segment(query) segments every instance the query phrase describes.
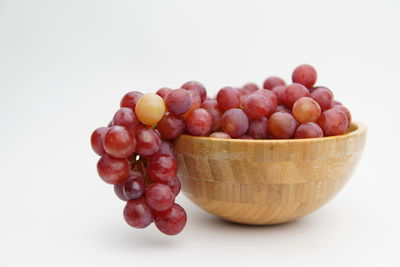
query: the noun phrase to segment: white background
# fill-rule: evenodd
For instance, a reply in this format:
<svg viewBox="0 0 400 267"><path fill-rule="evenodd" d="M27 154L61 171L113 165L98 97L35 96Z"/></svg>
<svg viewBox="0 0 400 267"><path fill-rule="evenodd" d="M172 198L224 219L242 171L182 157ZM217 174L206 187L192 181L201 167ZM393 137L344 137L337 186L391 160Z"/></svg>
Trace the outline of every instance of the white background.
<svg viewBox="0 0 400 267"><path fill-rule="evenodd" d="M0 266L236 266L400 266L400 222L399 127L400 4L399 0L385 1L124 1L22 1L0 0L0 178ZM135 230L128 227L122 217L123 203L113 195L112 188L98 179L95 166L98 157L90 150L89 137L93 129L109 122L123 94L129 90L154 91L163 86L178 87L185 81L195 79L203 82L212 94L225 85L239 86L248 81L260 82L269 75L281 75L288 81L293 68L302 63L311 63L319 72L318 84L325 85L333 90L337 98L349 107L355 120L365 123L369 129L367 144L363 158L351 180L337 197L317 212L294 222L278 226L262 227L241 226L224 222L202 211L182 196L177 200L186 208L189 217L186 229L176 237L163 236L152 226L144 230Z"/></svg>

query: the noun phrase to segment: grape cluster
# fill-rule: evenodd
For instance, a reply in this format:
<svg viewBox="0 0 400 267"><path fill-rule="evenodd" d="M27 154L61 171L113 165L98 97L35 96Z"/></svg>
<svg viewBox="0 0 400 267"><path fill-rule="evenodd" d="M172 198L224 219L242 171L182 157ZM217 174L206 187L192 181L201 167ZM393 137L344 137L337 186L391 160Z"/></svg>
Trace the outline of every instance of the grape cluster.
<svg viewBox="0 0 400 267"><path fill-rule="evenodd" d="M101 157L97 165L98 174L106 183L113 184L115 193L121 200L127 201L124 211L124 218L129 225L136 228L145 228L153 222L160 231L169 235L175 235L182 231L186 223L187 217L185 210L174 201L180 191L181 185L177 176L178 166L172 141L185 133L195 136L209 136L214 138L265 139L313 138L326 136L339 135L345 133L351 121L351 114L347 108L335 100L332 91L325 87L315 85L318 72L310 65L305 64L297 67L292 74L292 84L287 85L283 79L273 76L266 79L261 90L254 82L247 84L240 88L226 86L220 89L215 98L208 98L206 88L198 81L190 81L182 85L179 89L161 88L155 93L142 94L136 91L129 92L122 98L119 109L108 126L96 129L91 136L91 144L94 151Z"/></svg>

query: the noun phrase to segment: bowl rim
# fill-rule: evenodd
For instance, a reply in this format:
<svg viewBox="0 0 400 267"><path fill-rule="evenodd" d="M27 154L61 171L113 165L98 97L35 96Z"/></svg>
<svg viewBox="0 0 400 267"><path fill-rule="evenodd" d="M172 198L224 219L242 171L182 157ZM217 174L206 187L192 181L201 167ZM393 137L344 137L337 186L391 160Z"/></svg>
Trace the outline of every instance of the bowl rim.
<svg viewBox="0 0 400 267"><path fill-rule="evenodd" d="M363 123L352 121L349 127L353 129L346 133L341 135L322 137L314 138L292 139L236 139L232 138L232 139L199 136L194 136L186 134L181 135L178 139L194 139L215 142L219 142L242 143L309 143L325 141L332 140L346 139L366 133L367 127Z"/></svg>

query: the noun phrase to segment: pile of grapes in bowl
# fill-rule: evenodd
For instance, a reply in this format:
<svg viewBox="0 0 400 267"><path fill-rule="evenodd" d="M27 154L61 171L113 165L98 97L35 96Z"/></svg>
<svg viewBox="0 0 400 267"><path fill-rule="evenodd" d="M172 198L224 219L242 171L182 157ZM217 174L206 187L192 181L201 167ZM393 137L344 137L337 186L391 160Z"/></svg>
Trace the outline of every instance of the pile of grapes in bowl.
<svg viewBox="0 0 400 267"><path fill-rule="evenodd" d="M262 89L252 82L239 88L227 86L219 90L215 98L208 97L206 89L199 81L189 81L176 90L164 87L153 93L143 94L137 91L128 92L120 101L120 106L108 126L96 129L91 136L91 144L94 151L101 157L97 164L98 174L105 182L114 185L115 194L126 203L123 213L126 223L135 228L144 228L153 223L163 234L176 235L182 231L187 221L186 211L174 201L182 188L187 197L199 206L211 213L228 220L248 224L273 224L285 222L304 216L323 205L339 191L351 175L361 156L365 141L366 129L362 124L352 122L350 111L335 99L331 90L323 86L316 86L317 72L311 65L299 65L293 72L291 85L275 75L264 80Z"/></svg>

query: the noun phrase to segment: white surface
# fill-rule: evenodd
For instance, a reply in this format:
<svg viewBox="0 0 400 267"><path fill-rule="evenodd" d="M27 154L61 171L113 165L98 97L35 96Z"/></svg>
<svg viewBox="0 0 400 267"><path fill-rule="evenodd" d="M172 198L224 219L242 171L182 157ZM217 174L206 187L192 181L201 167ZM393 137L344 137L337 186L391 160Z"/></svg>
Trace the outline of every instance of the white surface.
<svg viewBox="0 0 400 267"><path fill-rule="evenodd" d="M399 245L400 230L399 119L400 1L207 1L20 1L2 0L0 4L0 117L1 121L0 150L1 181L0 190L0 266L162 266L237 266L400 266ZM176 87L191 79L200 80L213 93L224 85L240 85L248 81L260 82L272 73L289 79L293 67L304 62L312 64L319 70L319 83L331 87L339 100L350 108L355 119L369 125L369 134L366 149L360 165L344 190L326 206L311 215L292 223L270 227L248 227L223 222L195 207L183 195L178 200L188 211L189 219L187 227L180 236L170 237L159 234L154 226L142 231L131 230L122 219L123 203L114 196L111 187L101 182L94 170L97 158L90 148L89 137L94 128L107 124L124 93L129 90L154 91L163 86Z"/></svg>

